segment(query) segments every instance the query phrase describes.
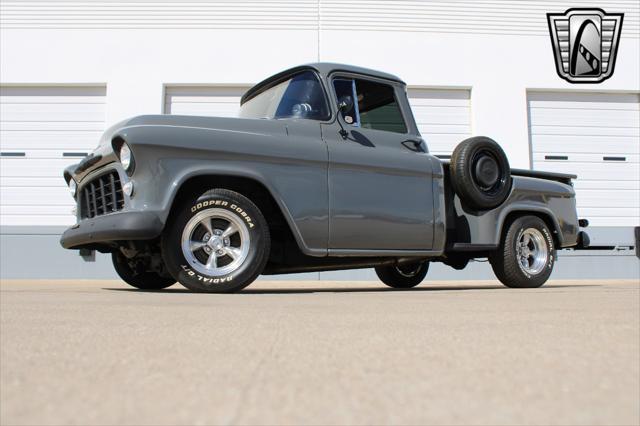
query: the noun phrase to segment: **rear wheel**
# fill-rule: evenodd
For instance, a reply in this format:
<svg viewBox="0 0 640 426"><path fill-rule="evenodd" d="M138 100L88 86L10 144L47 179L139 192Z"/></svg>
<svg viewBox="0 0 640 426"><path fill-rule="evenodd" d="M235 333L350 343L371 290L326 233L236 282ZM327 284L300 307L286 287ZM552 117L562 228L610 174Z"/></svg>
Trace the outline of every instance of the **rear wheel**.
<svg viewBox="0 0 640 426"><path fill-rule="evenodd" d="M267 224L258 207L247 198L236 192L224 189L212 189L181 208L170 222L162 237L162 253L168 270L179 282L192 291L203 292L230 292L239 291L254 281L264 268L269 256L270 244L270 237Z"/></svg>
<svg viewBox="0 0 640 426"><path fill-rule="evenodd" d="M158 290L163 289L175 284L176 280L169 276L164 276L152 271L145 271L144 265L133 259L129 259L123 255L120 251L112 252L112 262L117 273L123 281L134 287L145 290Z"/></svg>
<svg viewBox="0 0 640 426"><path fill-rule="evenodd" d="M429 268L429 261L422 261L420 262L405 263L398 265L383 265L375 267L375 271L380 280L387 285L394 288L405 289L414 287L421 283L425 278Z"/></svg>
<svg viewBox="0 0 640 426"><path fill-rule="evenodd" d="M489 258L496 277L506 286L514 288L533 288L542 286L549 279L554 266L556 254L554 243L551 233L544 221L536 216L524 216L516 219L508 226L501 245L497 252Z"/></svg>

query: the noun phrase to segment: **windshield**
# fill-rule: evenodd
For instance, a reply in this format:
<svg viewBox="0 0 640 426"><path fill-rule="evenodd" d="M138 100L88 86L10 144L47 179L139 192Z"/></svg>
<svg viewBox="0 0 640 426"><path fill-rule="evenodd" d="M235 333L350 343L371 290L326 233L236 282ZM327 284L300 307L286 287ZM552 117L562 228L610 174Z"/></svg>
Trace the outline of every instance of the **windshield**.
<svg viewBox="0 0 640 426"><path fill-rule="evenodd" d="M266 90L244 103L241 107L239 116L243 118L265 118L269 119L290 118L299 118L317 120L326 120L329 116L328 107L321 84L316 75L310 71L305 71Z"/></svg>

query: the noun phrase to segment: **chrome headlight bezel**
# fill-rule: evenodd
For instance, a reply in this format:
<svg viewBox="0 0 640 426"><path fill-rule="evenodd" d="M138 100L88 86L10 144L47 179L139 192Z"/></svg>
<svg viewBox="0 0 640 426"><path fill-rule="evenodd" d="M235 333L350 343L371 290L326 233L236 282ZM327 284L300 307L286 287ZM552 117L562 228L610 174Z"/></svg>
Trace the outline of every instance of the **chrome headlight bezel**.
<svg viewBox="0 0 640 426"><path fill-rule="evenodd" d="M72 197L75 198L77 193L77 183L74 178L70 178L68 182L68 186Z"/></svg>
<svg viewBox="0 0 640 426"><path fill-rule="evenodd" d="M119 160L125 171L129 173L133 170L133 163L134 165L133 156L130 148L125 142L121 146L118 154Z"/></svg>

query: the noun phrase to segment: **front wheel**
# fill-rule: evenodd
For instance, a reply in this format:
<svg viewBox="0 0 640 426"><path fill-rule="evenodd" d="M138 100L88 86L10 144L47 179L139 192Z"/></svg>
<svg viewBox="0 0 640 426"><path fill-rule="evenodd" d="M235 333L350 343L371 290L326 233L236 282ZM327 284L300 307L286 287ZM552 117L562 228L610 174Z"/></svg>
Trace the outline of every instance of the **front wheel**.
<svg viewBox="0 0 640 426"><path fill-rule="evenodd" d="M112 252L112 261L115 269L120 278L128 284L139 289L146 290L161 290L175 284L176 280L169 276L161 275L156 272L146 270L145 265L141 264L134 259L129 259L123 255L120 251Z"/></svg>
<svg viewBox="0 0 640 426"><path fill-rule="evenodd" d="M423 281L429 269L429 261L422 261L420 262L405 263L397 265L382 265L375 267L375 271L380 280L385 284L392 288L405 289L415 287Z"/></svg>
<svg viewBox="0 0 640 426"><path fill-rule="evenodd" d="M534 288L542 286L551 275L555 262L556 252L551 232L543 220L535 216L524 216L514 220L508 227L503 239L502 244L496 253L489 258L495 275L505 286L515 288Z"/></svg>
<svg viewBox="0 0 640 426"><path fill-rule="evenodd" d="M270 244L270 237L267 224L258 207L247 198L236 192L224 189L213 189L183 206L171 220L162 238L162 254L169 272L183 285L192 291L216 293L222 293L239 291L254 281L264 268L269 256Z"/></svg>

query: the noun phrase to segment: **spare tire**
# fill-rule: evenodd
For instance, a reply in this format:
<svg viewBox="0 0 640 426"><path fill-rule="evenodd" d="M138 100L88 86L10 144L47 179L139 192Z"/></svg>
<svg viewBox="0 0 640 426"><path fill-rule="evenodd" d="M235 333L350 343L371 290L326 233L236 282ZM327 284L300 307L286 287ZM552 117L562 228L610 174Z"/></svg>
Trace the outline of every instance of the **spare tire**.
<svg viewBox="0 0 640 426"><path fill-rule="evenodd" d="M495 208L504 202L510 193L512 182L509 163L505 153L495 141L487 137L477 136L462 141L454 150L451 158L450 171L452 187L464 205L477 210L482 210Z"/></svg>

